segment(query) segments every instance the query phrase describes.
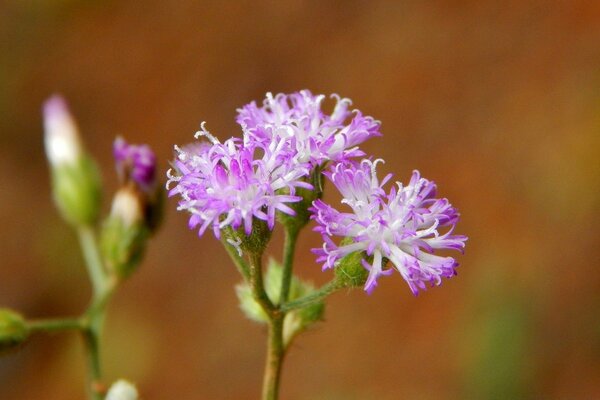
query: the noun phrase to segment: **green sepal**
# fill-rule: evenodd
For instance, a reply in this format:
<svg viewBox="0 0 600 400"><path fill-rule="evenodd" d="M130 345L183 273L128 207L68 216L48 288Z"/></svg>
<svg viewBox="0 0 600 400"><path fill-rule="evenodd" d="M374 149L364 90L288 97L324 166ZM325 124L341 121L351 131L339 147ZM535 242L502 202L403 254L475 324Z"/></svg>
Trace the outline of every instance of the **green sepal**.
<svg viewBox="0 0 600 400"><path fill-rule="evenodd" d="M101 231L100 244L101 253L106 266L110 272L114 273L118 277L122 279L126 278L137 269L144 256L147 240L150 234L149 229L141 222L128 226L122 219L114 216L109 216L104 223Z"/></svg>
<svg viewBox="0 0 600 400"><path fill-rule="evenodd" d="M0 354L21 344L26 341L29 335L30 331L24 318L18 313L12 310L3 308L4 309L0 309Z"/></svg>
<svg viewBox="0 0 600 400"><path fill-rule="evenodd" d="M71 164L62 164L52 168L52 185L54 201L64 219L71 224L78 226L83 225L92 225L97 220L100 209L101 201L101 186L99 170L91 157L87 156L82 156L75 162Z"/></svg>
<svg viewBox="0 0 600 400"><path fill-rule="evenodd" d="M324 183L322 171L325 166L317 166L305 180L313 186L313 190L302 188L297 188L294 194L303 198L299 202L289 203L286 205L295 211L295 215L291 215L281 212L277 212L277 218L279 222L287 228L298 231L306 225L310 220L311 213L310 213L309 209L314 201L321 198L323 194L323 189ZM281 191L285 194L289 194L289 190Z"/></svg>
<svg viewBox="0 0 600 400"><path fill-rule="evenodd" d="M231 228L229 225L221 229L221 233L226 240L229 239L236 243L239 243L239 247L245 252L256 254L262 254L264 251L271 237L272 233L265 221L253 217L252 228L250 235L246 235L243 227L236 229Z"/></svg>
<svg viewBox="0 0 600 400"><path fill-rule="evenodd" d="M368 272L361 263L364 258L368 262L372 262L372 257L370 257L363 251L358 252L354 252L347 255L340 260L338 265L334 268L336 280L340 285L340 286L350 288L359 287L364 285L368 277ZM351 243L352 239L347 238L342 241L340 245L345 245Z"/></svg>

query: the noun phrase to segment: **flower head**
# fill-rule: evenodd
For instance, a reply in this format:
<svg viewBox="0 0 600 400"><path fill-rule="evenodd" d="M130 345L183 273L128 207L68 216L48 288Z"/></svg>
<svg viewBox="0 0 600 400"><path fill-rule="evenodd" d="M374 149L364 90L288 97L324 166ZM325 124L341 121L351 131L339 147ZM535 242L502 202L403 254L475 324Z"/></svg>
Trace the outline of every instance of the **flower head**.
<svg viewBox="0 0 600 400"><path fill-rule="evenodd" d="M353 103L348 99L333 95L337 103L331 115L325 113L321 108L325 95L314 96L308 89L289 94L278 94L274 96L269 92L260 108L254 101L238 110L237 122L245 129L245 140L267 143L277 138L283 138L291 142L292 147L295 153L294 157L300 162L309 162L314 166L319 165L329 160L337 161L351 157L355 157L365 155L357 146L368 138L381 135L379 131L380 123L372 118L364 115L358 110L350 111L349 106Z"/></svg>
<svg viewBox="0 0 600 400"><path fill-rule="evenodd" d="M364 160L360 163L338 163L327 175L344 197L342 203L348 205L351 211L343 213L320 200L315 201L312 208L313 218L318 224L315 230L321 233L325 242L322 248L314 250L324 269L334 267L342 257L355 252L364 252L370 261L363 257L362 264L370 272L364 289L369 293L376 287L378 276L391 274L393 270L384 268L388 259L406 281L415 295L421 289L426 289L426 283L439 286L442 277L452 277L458 264L453 258L433 254L435 250L446 249L463 250L467 236L451 234L460 216L446 199L436 199L436 184L421 177L418 171L414 171L408 185L404 186L398 181L388 194L382 188L392 175L387 176L379 183L376 172L376 162ZM331 239L335 236L351 239L350 243L338 245ZM441 228L447 228L444 233L439 232Z"/></svg>
<svg viewBox="0 0 600 400"><path fill-rule="evenodd" d="M121 180L126 182L131 180L144 191L149 191L155 187L156 179L156 158L154 153L148 145L139 145L129 144L121 137L117 137L114 142L113 147L113 153L117 171Z"/></svg>
<svg viewBox="0 0 600 400"><path fill-rule="evenodd" d="M309 173L308 165L295 163L287 141L278 139L267 143L256 142L244 143L239 139L231 138L222 143L204 129L204 123L202 129L195 136L208 138L209 142L200 142L181 148L175 145L176 157L173 169L169 171L167 187L170 196L180 195L179 210L185 210L191 213L189 224L190 228L195 228L199 225L199 234L202 235L208 227L212 226L215 236L219 237L221 228L229 226L235 229L242 227L247 235L251 233L254 218L267 222L269 229L273 229L276 210L294 216L294 212L287 204L302 200L294 194L297 187L312 188L303 178Z"/></svg>

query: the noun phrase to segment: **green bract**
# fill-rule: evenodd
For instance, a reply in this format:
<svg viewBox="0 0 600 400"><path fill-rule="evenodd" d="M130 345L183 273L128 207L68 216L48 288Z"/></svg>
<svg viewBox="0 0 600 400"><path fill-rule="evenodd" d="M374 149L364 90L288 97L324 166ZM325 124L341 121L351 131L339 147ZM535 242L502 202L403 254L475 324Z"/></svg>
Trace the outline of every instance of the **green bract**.
<svg viewBox="0 0 600 400"><path fill-rule="evenodd" d="M3 352L16 346L24 342L29 336L29 330L25 321L21 315L9 309L0 309L0 352Z"/></svg>
<svg viewBox="0 0 600 400"><path fill-rule="evenodd" d="M52 184L54 200L64 219L74 225L92 225L97 219L100 208L101 197L100 176L95 162L89 156L83 156L73 163L64 163L52 167Z"/></svg>

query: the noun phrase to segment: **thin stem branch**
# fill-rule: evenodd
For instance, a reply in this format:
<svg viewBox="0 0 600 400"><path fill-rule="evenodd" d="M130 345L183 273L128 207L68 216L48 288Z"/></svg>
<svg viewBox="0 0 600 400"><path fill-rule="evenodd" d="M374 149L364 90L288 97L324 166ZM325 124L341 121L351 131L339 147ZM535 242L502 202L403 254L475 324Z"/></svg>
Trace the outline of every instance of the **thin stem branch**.
<svg viewBox="0 0 600 400"><path fill-rule="evenodd" d="M93 288L94 296L98 295L102 290L105 283L106 275L101 257L100 256L97 245L96 236L92 227L88 226L82 226L77 230L82 251Z"/></svg>
<svg viewBox="0 0 600 400"><path fill-rule="evenodd" d="M332 293L343 287L336 280L332 280L317 290L303 297L287 303L281 305L281 311L285 313L295 309L302 308L312 304L323 299Z"/></svg>
<svg viewBox="0 0 600 400"><path fill-rule="evenodd" d="M249 281L254 298L262 307L272 320L277 311L273 303L267 294L264 287L262 269L262 254L250 253L249 256L250 266L249 270L250 274Z"/></svg>
<svg viewBox="0 0 600 400"><path fill-rule="evenodd" d="M28 327L31 332L55 332L71 330L81 330L85 329L85 325L80 318L64 318L60 319L46 319L32 320L27 322Z"/></svg>
<svg viewBox="0 0 600 400"><path fill-rule="evenodd" d="M78 229L78 233L82 250L93 289L92 301L85 313L83 319L86 328L82 331L85 346L88 357L88 368L89 392L90 400L103 400L105 389L101 381L102 377L100 353L100 341L107 305L119 281L113 276L108 274L104 267L98 248L97 240L93 227L89 226L83 226Z"/></svg>
<svg viewBox="0 0 600 400"><path fill-rule="evenodd" d="M279 304L283 304L287 302L289 297L291 282L293 275L293 261L295 249L299 232L298 228L292 227L287 227L285 231L285 236L283 258L283 266L281 287L280 291Z"/></svg>

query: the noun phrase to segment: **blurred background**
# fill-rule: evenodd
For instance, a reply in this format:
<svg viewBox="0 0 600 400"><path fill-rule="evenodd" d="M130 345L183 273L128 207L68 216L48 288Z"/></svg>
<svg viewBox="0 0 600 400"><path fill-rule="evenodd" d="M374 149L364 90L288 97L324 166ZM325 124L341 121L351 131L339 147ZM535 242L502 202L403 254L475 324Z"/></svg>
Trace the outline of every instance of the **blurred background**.
<svg viewBox="0 0 600 400"><path fill-rule="evenodd" d="M457 231L470 237L457 277L415 298L399 275L383 279L372 297L357 291L333 295L328 304L325 322L298 338L286 361L281 397L285 400L500 399L600 399L600 307L599 236L595 228L600 212L600 3L589 1L380 1L148 1L3 0L0 11L0 305L18 309L29 317L76 316L86 307L91 292L74 233L61 220L52 203L42 137L40 105L50 94L61 92L71 104L86 143L101 166L106 189L105 210L117 185L110 144L118 133L135 143L149 143L158 154L162 176L173 154L173 145L189 143L202 120L221 140L240 133L234 121L236 108L269 92L288 92L306 88L318 93L336 93L354 100L354 106L382 121L383 136L364 144L365 151L387 160L381 171L406 182L413 168L437 182L441 193L463 213ZM187 215L175 212L176 202L169 200L164 228L153 239L143 266L117 294L109 310L103 357L108 382L124 376L137 383L144 399L258 399L264 356L265 329L245 319L239 310L233 288L240 276L210 233L201 238L187 228ZM84 358L79 337L68 334L36 335L25 348L0 359L0 399L83 399ZM297 273L320 284L331 278L331 272L322 273L308 249L319 246L319 237L307 229L301 237ZM277 232L269 252L280 258L281 232Z"/></svg>

